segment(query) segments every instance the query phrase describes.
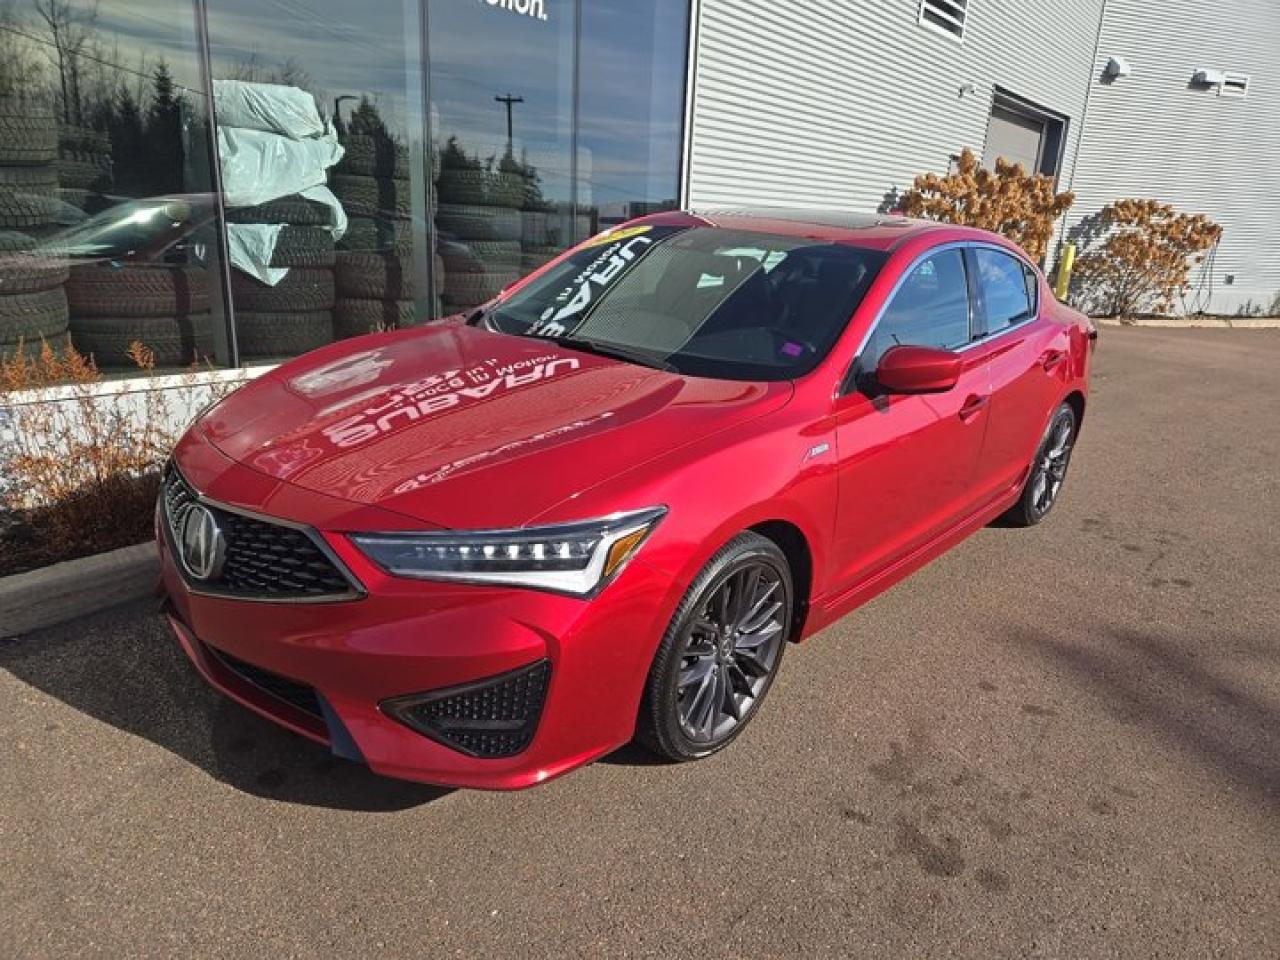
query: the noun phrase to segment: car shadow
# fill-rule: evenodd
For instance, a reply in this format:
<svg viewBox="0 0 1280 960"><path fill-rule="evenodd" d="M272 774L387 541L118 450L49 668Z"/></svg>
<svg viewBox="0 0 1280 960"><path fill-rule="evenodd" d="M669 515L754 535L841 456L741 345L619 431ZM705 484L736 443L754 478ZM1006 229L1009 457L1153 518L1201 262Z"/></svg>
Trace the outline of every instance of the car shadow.
<svg viewBox="0 0 1280 960"><path fill-rule="evenodd" d="M448 795L449 790L380 777L365 766L335 758L325 747L282 729L210 689L191 665L153 603L134 603L54 628L0 643L0 667L21 681L106 724L159 745L235 789L268 799L311 806L366 812L391 812L419 806Z"/></svg>

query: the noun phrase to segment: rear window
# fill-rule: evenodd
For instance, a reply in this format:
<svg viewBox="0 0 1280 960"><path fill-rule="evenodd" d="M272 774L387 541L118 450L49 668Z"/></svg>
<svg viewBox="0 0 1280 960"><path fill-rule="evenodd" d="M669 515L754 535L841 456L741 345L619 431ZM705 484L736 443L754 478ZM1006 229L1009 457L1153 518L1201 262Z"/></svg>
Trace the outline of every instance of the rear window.
<svg viewBox="0 0 1280 960"><path fill-rule="evenodd" d="M638 227L620 230L587 243L557 266L485 315L482 322L490 329L514 335L548 338L572 347L575 342L689 375L734 379L783 380L810 372L829 353L884 263L884 253L808 239L713 228Z"/></svg>

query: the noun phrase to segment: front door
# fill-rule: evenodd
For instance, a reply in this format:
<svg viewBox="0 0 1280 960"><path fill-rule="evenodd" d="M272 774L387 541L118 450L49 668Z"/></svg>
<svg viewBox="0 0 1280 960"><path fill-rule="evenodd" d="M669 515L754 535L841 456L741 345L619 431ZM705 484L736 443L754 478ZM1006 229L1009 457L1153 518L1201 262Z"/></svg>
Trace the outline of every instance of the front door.
<svg viewBox="0 0 1280 960"><path fill-rule="evenodd" d="M949 392L927 395L889 395L876 388L873 371L881 355L894 345L920 345L962 350L972 341L974 330L966 262L961 248L948 248L915 265L893 297L859 356L854 386L837 403L838 500L831 586L837 595L854 588L952 526L975 508L974 483L989 418L990 366L983 351L967 351L961 381Z"/></svg>

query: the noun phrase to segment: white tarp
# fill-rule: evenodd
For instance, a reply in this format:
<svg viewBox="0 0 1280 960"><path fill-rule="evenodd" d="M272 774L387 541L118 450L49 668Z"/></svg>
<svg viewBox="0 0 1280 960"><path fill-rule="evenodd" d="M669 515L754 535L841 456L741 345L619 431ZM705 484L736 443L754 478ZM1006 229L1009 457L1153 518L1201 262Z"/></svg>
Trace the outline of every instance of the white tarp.
<svg viewBox="0 0 1280 960"><path fill-rule="evenodd" d="M230 80L214 80L213 85L217 122L224 127L270 132L295 140L323 136L327 128L319 113L313 95L298 88L281 85Z"/></svg>
<svg viewBox="0 0 1280 960"><path fill-rule="evenodd" d="M347 217L341 204L327 187L327 171L345 154L332 124L322 121L311 94L294 87L233 81L218 81L216 89L218 126L217 131L224 201L228 208L251 207L296 194L328 206L333 213L329 227L336 241L347 231ZM227 231L231 264L271 286L286 277L288 269L269 267L283 224L230 224Z"/></svg>

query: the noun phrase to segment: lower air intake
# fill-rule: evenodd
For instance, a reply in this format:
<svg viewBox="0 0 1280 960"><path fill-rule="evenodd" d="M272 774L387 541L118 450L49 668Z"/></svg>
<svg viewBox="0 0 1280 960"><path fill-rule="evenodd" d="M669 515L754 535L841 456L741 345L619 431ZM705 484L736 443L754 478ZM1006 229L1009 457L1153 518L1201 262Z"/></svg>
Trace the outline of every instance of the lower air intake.
<svg viewBox="0 0 1280 960"><path fill-rule="evenodd" d="M545 699L550 673L550 664L545 660L512 672L464 686L385 701L383 708L389 715L426 736L463 753L480 758L501 758L515 755L527 748L535 733Z"/></svg>

